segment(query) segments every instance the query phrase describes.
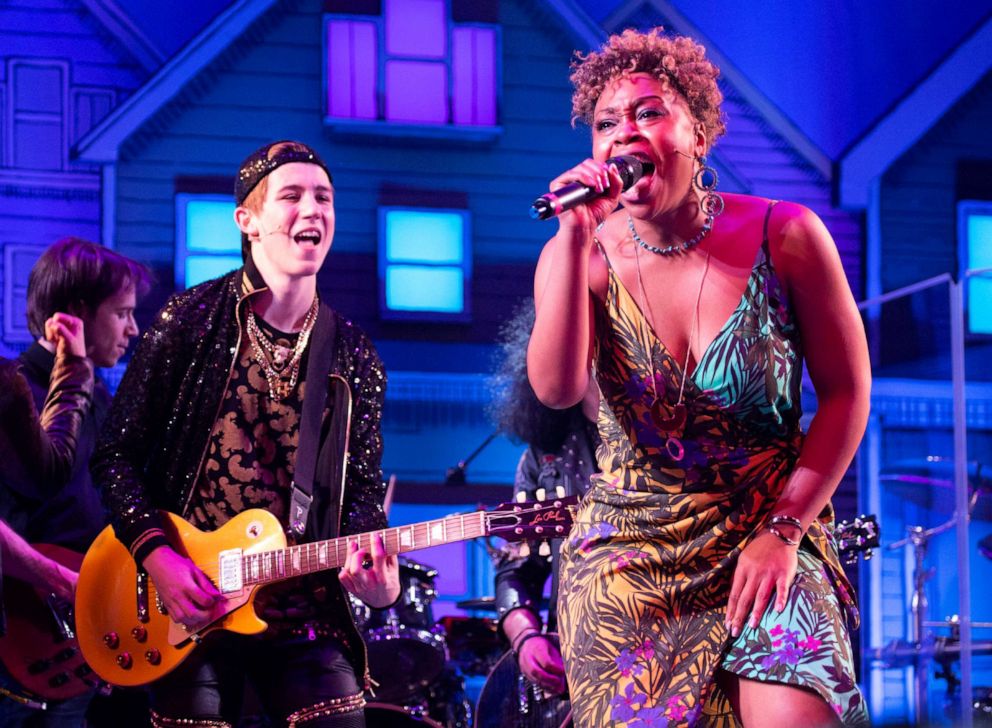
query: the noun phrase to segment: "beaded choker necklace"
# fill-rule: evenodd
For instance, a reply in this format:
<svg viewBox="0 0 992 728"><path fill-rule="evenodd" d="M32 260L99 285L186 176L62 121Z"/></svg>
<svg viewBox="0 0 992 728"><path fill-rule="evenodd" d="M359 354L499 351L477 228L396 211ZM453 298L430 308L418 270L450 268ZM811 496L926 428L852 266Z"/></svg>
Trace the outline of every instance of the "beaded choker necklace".
<svg viewBox="0 0 992 728"><path fill-rule="evenodd" d="M318 308L318 300L315 295L312 305L306 315L294 346L290 348L271 340L258 324L251 303L249 302L246 328L253 357L259 364L266 379L270 398L274 401L282 401L294 390L298 380L301 360L306 347L316 319Z"/></svg>
<svg viewBox="0 0 992 728"><path fill-rule="evenodd" d="M641 247L657 255L667 256L685 252L691 249L703 240L711 230L714 220L714 215L710 214L706 218L701 229L695 236L680 243L669 245L663 248L651 245L645 242L637 233L631 216L628 213L627 224L633 240Z"/></svg>

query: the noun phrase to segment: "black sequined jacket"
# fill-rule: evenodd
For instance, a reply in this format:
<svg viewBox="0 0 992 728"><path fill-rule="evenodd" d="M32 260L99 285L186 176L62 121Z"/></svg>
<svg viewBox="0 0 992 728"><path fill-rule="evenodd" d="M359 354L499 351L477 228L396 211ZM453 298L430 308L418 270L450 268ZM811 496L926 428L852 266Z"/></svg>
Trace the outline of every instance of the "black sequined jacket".
<svg viewBox="0 0 992 728"><path fill-rule="evenodd" d="M139 563L157 546L166 543L158 508L184 516L208 447L208 440L224 396L241 342L247 300L266 286L249 257L244 268L170 297L142 338L120 384L91 463L94 479L110 512L115 533ZM381 412L387 383L382 363L369 338L356 326L322 303L317 317L335 316L336 334L325 409L321 424L310 516L305 541L382 529L387 523L383 508L385 488L381 475ZM307 370L307 397L317 391ZM327 453L347 453L346 458L326 457ZM348 610L341 593L338 607Z"/></svg>

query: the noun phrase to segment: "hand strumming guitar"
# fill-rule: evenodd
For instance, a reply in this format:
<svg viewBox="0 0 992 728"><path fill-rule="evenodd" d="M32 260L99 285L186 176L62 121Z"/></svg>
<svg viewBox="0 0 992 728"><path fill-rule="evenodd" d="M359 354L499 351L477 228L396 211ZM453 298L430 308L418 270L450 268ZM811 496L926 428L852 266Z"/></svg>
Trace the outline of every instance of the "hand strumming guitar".
<svg viewBox="0 0 992 728"><path fill-rule="evenodd" d="M212 609L223 597L207 576L188 558L181 555L168 546L160 546L154 550L144 559L143 566L151 578L160 598L172 620L190 629L194 629L214 620Z"/></svg>
<svg viewBox="0 0 992 728"><path fill-rule="evenodd" d="M548 694L558 696L563 695L566 689L563 659L555 643L541 632L541 622L533 612L525 608L518 608L509 612L503 621L502 628L510 642L522 674Z"/></svg>

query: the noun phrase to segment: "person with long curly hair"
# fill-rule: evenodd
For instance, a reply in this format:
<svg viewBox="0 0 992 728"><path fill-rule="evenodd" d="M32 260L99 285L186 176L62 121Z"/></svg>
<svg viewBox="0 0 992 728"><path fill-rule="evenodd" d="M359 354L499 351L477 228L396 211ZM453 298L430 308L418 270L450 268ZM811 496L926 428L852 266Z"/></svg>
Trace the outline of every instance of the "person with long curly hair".
<svg viewBox="0 0 992 728"><path fill-rule="evenodd" d="M578 403L566 409L552 409L539 402L527 378L526 351L534 320L533 300L527 300L520 305L501 331L499 364L494 379L494 402L491 414L498 428L513 440L527 445L515 471L514 498L523 493L527 501L539 500L542 489L549 500L557 495L582 495L588 490L591 476L596 470L595 450L599 441L595 424L599 394L592 381L589 394ZM508 544L496 568L495 598L500 628L511 646L522 674L549 694L559 696L566 692L562 657L555 639L559 567L558 544L556 540L548 556L535 546L523 551L518 544ZM549 576L552 580L547 625L541 619L541 597ZM493 716L479 716L483 723Z"/></svg>
<svg viewBox="0 0 992 728"><path fill-rule="evenodd" d="M581 400L593 377L601 390L599 468L563 547L559 620L567 680L578 728L609 726L817 726L866 724L865 704L856 685L849 631L857 622L857 609L833 543L831 498L859 444L868 416L870 373L865 334L833 240L819 217L801 205L740 194L717 193L715 172L704 159L724 130L717 70L696 41L653 31L624 31L573 63L573 117L592 126L592 156L551 182L550 190L576 181L603 193L558 216L559 230L542 251L535 278L536 319L528 350L528 375L538 398L549 407L566 408ZM800 429L800 390L804 360L818 397L818 409L806 433ZM638 158L647 172L624 192L619 172L605 161L622 154Z"/></svg>

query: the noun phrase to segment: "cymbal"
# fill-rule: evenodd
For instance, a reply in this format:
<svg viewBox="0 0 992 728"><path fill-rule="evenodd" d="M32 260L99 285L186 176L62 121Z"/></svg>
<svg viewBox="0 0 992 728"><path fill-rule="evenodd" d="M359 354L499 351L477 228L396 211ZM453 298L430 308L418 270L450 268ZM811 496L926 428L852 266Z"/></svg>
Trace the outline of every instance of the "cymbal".
<svg viewBox="0 0 992 728"><path fill-rule="evenodd" d="M481 597L467 599L456 602L456 607L469 611L489 611L495 613L498 611L495 603L495 596L485 596ZM538 610L546 610L548 607L548 599L542 598L538 605Z"/></svg>
<svg viewBox="0 0 992 728"><path fill-rule="evenodd" d="M484 596L482 597L467 599L456 602L456 607L465 610L488 611L496 612L495 600L495 596Z"/></svg>
<svg viewBox="0 0 992 728"><path fill-rule="evenodd" d="M931 510L948 514L955 510L954 486L954 459L937 456L928 456L923 459L901 460L886 466L879 476L879 481L887 492ZM992 469L976 461L970 461L965 464L970 494L978 494L971 514L973 520L992 520Z"/></svg>
<svg viewBox="0 0 992 728"><path fill-rule="evenodd" d="M906 459L895 462L884 467L880 476L881 482L912 482L924 485L954 488L955 466L954 458L930 455L922 459ZM968 461L965 465L967 479L973 489L992 491L992 467L986 467L978 461Z"/></svg>

